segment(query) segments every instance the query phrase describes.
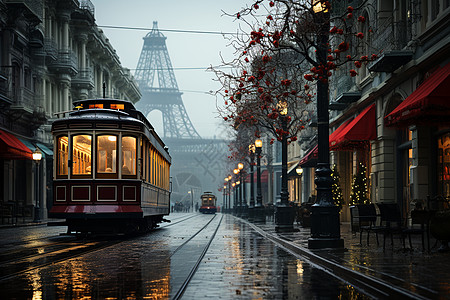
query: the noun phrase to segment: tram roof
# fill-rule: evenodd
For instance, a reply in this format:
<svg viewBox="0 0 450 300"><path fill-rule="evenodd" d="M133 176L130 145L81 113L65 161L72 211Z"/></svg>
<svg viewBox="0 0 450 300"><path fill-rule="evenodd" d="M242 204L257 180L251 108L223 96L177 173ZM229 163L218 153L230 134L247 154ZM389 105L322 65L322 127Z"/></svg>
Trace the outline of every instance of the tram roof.
<svg viewBox="0 0 450 300"><path fill-rule="evenodd" d="M165 144L155 131L153 127L143 114L139 111L135 109L134 105L130 102L126 100L105 98L99 98L97 99L89 99L73 101L75 110L68 112L68 116L54 121L52 127L52 131L56 124L63 124L68 122L73 123L82 123L90 120L93 121L103 123L113 122L128 123L134 123L137 125L145 125L142 127L146 128L147 135L160 152L166 152L165 158L166 157L170 163L171 159ZM114 106L113 104L118 105L120 106Z"/></svg>

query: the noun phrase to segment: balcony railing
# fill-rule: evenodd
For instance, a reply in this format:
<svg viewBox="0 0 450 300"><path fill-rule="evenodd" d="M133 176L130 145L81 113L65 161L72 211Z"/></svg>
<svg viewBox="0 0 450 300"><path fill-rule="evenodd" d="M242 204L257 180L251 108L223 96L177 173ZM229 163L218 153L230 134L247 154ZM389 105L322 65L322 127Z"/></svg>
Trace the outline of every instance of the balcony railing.
<svg viewBox="0 0 450 300"><path fill-rule="evenodd" d="M94 79L93 72L89 69L81 69L83 70L79 70L78 74L75 75L72 79L71 83L73 87L83 88L86 89L90 89L94 87Z"/></svg>
<svg viewBox="0 0 450 300"><path fill-rule="evenodd" d="M78 60L76 56L73 51L69 50L60 50L58 53L58 57L56 61L52 62L49 64L49 68L50 68L54 71L62 73L70 73L74 75L78 72Z"/></svg>

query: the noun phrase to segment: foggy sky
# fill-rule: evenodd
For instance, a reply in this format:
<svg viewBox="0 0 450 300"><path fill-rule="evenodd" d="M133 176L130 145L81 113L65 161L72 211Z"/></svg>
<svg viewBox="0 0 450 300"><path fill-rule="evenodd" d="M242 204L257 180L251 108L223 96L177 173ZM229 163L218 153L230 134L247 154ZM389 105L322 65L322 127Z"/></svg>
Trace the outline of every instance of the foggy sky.
<svg viewBox="0 0 450 300"><path fill-rule="evenodd" d="M171 29L228 32L235 32L239 25L234 19L223 15L222 10L231 13L237 12L241 7L252 1L248 0L228 0L224 1L210 0L175 1L135 0L91 0L95 7L96 22L98 26L104 25L151 28L154 20L158 22L159 29ZM182 98L188 114L195 128L203 138L209 138L215 136L219 138L225 138L223 123L217 112L215 97L203 93L211 90L215 91L219 89L218 83L211 81L215 74L202 70L174 70L179 89L183 92ZM221 35L162 32L167 38L166 43L173 68L206 68L211 65L218 65L220 61L220 54L229 60L233 57L234 51L233 47L227 47L228 42ZM104 31L120 58L122 66L132 69L133 75L143 46L143 37L149 32L140 30L111 29L99 27ZM153 125L160 134L162 127L160 115L154 113L149 115ZM222 104L224 100L220 99L218 103Z"/></svg>

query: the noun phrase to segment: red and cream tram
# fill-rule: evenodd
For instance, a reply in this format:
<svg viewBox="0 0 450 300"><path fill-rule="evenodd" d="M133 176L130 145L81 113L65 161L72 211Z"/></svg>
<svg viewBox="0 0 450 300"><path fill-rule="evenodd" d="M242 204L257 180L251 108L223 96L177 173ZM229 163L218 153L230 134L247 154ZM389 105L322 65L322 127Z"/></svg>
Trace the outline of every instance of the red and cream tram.
<svg viewBox="0 0 450 300"><path fill-rule="evenodd" d="M104 99L74 101L76 110L69 112L67 116L54 121L52 125L55 157L54 164L54 198L49 217L65 219L64 224L68 226L68 232L104 232L125 233L149 230L164 220L164 215L169 215L170 193L169 171L171 160L167 148L143 114L135 109L132 103L122 100Z"/></svg>
<svg viewBox="0 0 450 300"><path fill-rule="evenodd" d="M199 212L206 214L209 213L214 214L217 212L216 201L216 196L210 192L204 192L201 196L201 207L199 208Z"/></svg>

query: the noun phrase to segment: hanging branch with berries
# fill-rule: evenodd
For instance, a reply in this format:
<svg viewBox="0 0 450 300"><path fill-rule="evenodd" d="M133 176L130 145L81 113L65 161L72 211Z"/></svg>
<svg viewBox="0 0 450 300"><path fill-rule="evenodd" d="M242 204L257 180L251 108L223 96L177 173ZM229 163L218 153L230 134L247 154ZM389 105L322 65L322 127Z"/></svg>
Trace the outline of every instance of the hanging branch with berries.
<svg viewBox="0 0 450 300"><path fill-rule="evenodd" d="M357 13L363 5L365 0L356 9L350 6L342 8L342 1L322 1L318 0L304 1L283 0L271 1L258 0L234 14L227 14L239 21L243 27L247 26L249 31L239 34L230 40L230 45L235 48L237 55L232 61L222 63L222 67L231 67L231 71L222 71L230 68L211 68L222 87L216 94L224 99L223 104L218 104L219 111L225 122L229 123L235 130L243 126L253 129L256 137L263 131L271 131L277 140L287 137L290 141L295 140L300 130L303 130L314 112L309 103L314 100L317 81L329 82L338 69L348 70L347 75L353 77L359 75L357 70L377 58L376 53L362 55L354 49L361 49L367 37L364 33L358 31L367 19L360 14L357 18ZM329 28L326 61L319 61L315 53L319 48L316 37L322 33L324 26ZM331 11L331 18L325 24L314 12L318 9ZM280 103L287 108L288 114L284 116L279 112ZM282 120L288 123L288 130L283 130L281 126Z"/></svg>

